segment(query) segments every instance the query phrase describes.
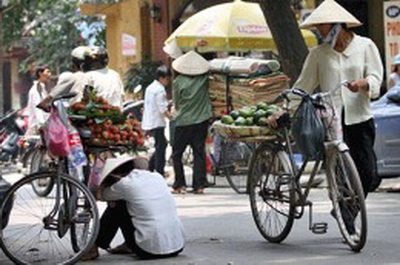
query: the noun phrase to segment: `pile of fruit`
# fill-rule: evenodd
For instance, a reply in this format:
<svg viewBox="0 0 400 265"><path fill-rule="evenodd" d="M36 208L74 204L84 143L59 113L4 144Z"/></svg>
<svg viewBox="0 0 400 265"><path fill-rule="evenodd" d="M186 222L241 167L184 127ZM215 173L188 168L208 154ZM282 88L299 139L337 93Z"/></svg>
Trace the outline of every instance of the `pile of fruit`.
<svg viewBox="0 0 400 265"><path fill-rule="evenodd" d="M69 112L71 119L75 126L85 129L90 129L92 136L87 144L99 146L120 145L130 146L133 148L140 145L144 145L144 135L140 128L140 123L136 120L127 118L118 107L108 104L107 100L97 96L93 90L86 93L82 101L74 103L70 107Z"/></svg>
<svg viewBox="0 0 400 265"><path fill-rule="evenodd" d="M254 106L245 106L238 110L233 110L227 115L223 115L221 118L221 122L224 124L240 126L268 126L267 121L268 117L276 112L281 111L281 109L279 106L265 103L261 102Z"/></svg>

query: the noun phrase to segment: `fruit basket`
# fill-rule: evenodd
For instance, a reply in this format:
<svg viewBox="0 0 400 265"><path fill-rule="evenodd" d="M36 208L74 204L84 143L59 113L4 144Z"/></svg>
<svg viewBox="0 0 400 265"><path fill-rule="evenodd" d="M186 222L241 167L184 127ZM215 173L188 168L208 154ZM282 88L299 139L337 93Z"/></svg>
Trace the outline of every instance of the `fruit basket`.
<svg viewBox="0 0 400 265"><path fill-rule="evenodd" d="M252 137L260 136L273 135L273 131L268 127L264 126L241 126L235 125L225 124L220 121L215 121L212 126L212 127L216 133L223 137L231 138Z"/></svg>
<svg viewBox="0 0 400 265"><path fill-rule="evenodd" d="M125 146L131 149L136 149L139 147L144 145L144 135L140 127L140 123L134 119L130 119L122 113L119 107L109 105L105 99L98 97L91 87L88 87L84 97L81 102L77 102L71 105L69 112L69 116L72 124L79 129L90 130L91 134L90 138L86 138L81 135L85 144L89 146L107 147L108 146Z"/></svg>

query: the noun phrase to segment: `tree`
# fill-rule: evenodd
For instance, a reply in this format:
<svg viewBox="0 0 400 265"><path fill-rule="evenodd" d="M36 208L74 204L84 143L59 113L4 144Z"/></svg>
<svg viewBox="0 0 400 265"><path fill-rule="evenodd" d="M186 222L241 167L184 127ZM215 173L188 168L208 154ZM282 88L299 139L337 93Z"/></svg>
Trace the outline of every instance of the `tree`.
<svg viewBox="0 0 400 265"><path fill-rule="evenodd" d="M27 49L30 55L21 66L23 71L31 63L40 64L42 63L50 65L54 70L63 71L70 68L70 53L73 48L79 45L86 45L93 36L101 46L104 44L104 39L102 39L101 28L95 28L92 32L92 36L89 35L85 40L82 36L82 26L88 31L92 25L98 24L102 20L98 17L84 17L79 14L79 0L10 0L6 8L3 13L3 24L4 44L8 46L19 45Z"/></svg>
<svg viewBox="0 0 400 265"><path fill-rule="evenodd" d="M307 47L303 38L293 11L291 7L291 0L256 0L260 5L262 9L269 27L273 36L281 61L284 72L291 78L291 84L296 81L301 71L305 59L308 53Z"/></svg>

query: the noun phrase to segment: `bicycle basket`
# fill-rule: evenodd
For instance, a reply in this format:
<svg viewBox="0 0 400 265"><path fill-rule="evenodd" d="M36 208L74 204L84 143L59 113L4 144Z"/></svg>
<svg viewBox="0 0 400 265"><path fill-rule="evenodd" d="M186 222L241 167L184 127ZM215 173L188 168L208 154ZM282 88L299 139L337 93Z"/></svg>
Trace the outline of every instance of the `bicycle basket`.
<svg viewBox="0 0 400 265"><path fill-rule="evenodd" d="M303 99L294 116L294 119L292 125L292 133L297 145L299 148L301 153L307 157L315 158L317 154L323 150L323 145L325 138L326 133L324 125L322 121L317 113L312 101L312 97L307 96L303 98Z"/></svg>

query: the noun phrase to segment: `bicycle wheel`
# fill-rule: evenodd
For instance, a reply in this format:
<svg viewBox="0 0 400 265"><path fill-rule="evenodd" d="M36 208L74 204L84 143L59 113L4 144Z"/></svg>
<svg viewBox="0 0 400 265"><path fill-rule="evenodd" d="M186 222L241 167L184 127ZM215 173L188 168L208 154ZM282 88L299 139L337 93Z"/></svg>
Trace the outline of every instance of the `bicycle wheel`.
<svg viewBox="0 0 400 265"><path fill-rule="evenodd" d="M249 191L252 214L258 229L264 238L270 242L279 243L283 241L289 233L293 225L295 210L295 199L294 180L291 173L292 172L288 155L283 151L278 150L272 145L263 144L257 148L251 160L249 172Z"/></svg>
<svg viewBox="0 0 400 265"><path fill-rule="evenodd" d="M32 155L32 158L30 163L29 174L32 174L38 172L49 171L51 167L49 161L48 153L46 148L37 148ZM39 196L44 197L48 195L52 191L54 184L55 175L53 177L44 179L38 179L32 182L32 187L35 193ZM55 170L54 174L56 174Z"/></svg>
<svg viewBox="0 0 400 265"><path fill-rule="evenodd" d="M2 216L8 216L8 223L1 226L0 246L6 255L17 264L72 264L78 261L83 254L94 244L99 228L98 212L95 200L89 190L80 182L65 174L60 175L61 183L60 190L75 191L65 195L61 191L59 205L55 196L41 197L36 195L31 187L33 181L50 177L54 174L44 172L29 175L15 183L6 194L1 208ZM80 237L83 236L77 252L73 247L72 237ZM13 203L10 212L7 212L7 204ZM70 200L73 194L77 195L76 200ZM79 229L83 227L84 233L78 233Z"/></svg>
<svg viewBox="0 0 400 265"><path fill-rule="evenodd" d="M235 192L239 194L243 194L248 193L247 189L248 175L248 170L252 151L249 145L245 143L232 143L226 142L222 148L222 165L220 166L223 172L226 177L229 184Z"/></svg>
<svg viewBox="0 0 400 265"><path fill-rule="evenodd" d="M360 179L354 163L348 151L341 151L337 150L331 152L327 161L327 173L330 186L330 195L333 206L333 215L337 221L340 230L343 237L352 250L356 252L360 251L365 246L367 235L367 219L363 191Z"/></svg>

